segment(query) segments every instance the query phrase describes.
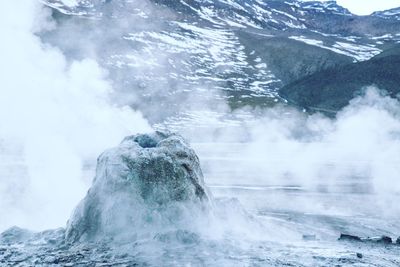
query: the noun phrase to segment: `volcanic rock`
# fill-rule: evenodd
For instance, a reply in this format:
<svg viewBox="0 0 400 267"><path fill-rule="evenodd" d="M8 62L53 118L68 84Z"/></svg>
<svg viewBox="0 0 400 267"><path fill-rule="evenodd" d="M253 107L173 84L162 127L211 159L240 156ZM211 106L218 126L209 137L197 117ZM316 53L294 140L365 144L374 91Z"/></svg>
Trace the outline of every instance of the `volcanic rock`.
<svg viewBox="0 0 400 267"><path fill-rule="evenodd" d="M85 197L78 206L68 223L66 231L66 240L71 242L109 238L114 240L120 237L126 239L134 238L153 229L164 230L175 225L192 225L187 220L197 212L201 212L210 206L210 195L205 186L199 160L195 152L181 136L168 132L158 131L152 134L144 134L126 137L119 146L106 151L98 159L96 174L92 186Z"/></svg>

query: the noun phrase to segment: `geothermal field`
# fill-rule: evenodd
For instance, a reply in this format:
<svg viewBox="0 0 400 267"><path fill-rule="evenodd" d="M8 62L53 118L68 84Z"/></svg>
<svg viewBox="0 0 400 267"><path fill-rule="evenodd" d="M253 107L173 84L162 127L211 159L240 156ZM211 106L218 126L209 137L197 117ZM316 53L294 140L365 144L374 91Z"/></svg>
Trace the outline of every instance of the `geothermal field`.
<svg viewBox="0 0 400 267"><path fill-rule="evenodd" d="M357 15L337 1L280 0L119 0L4 0L0 5L1 62L0 89L0 266L324 266L400 266L400 2L395 8L376 11L368 15Z"/></svg>

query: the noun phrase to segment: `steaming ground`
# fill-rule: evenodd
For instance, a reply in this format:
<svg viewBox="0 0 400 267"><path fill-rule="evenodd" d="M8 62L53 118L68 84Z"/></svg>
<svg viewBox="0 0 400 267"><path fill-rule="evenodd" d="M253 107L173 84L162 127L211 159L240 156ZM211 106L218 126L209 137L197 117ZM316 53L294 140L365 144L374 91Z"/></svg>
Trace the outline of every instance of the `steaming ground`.
<svg viewBox="0 0 400 267"><path fill-rule="evenodd" d="M3 214L0 223L0 229L16 225L38 230L57 227L64 224L76 203L81 199L87 189L87 185L82 180L82 167L86 159L92 160L108 146L114 145L129 133L148 131L150 127L140 114L127 107L116 107L109 100L112 90L107 78L107 73L92 60L68 61L58 49L45 44L35 35L36 32L53 27L48 8L44 9L35 1L8 1L1 4L0 17L0 34L7 37L0 43L1 69L0 110L0 149L1 153L0 208Z"/></svg>
<svg viewBox="0 0 400 267"><path fill-rule="evenodd" d="M356 98L334 119L327 118L320 114L308 115L286 107L277 107L264 111L242 110L232 115L217 114L210 112L205 117L194 113L168 122L170 127L183 132L192 139L193 145L200 156L207 183L216 197L235 197L266 229L260 232L254 230L259 239L248 241L246 233L238 238L250 243L237 245L224 265L239 264L254 266L280 266L284 265L303 266L398 266L398 247L338 243L337 239L342 232L366 237L386 235L396 238L400 235L398 224L400 211L397 204L400 198L399 162L400 104L398 100L388 97L379 88L365 88L364 94ZM307 242L301 239L303 235L315 236L316 240ZM238 223L238 227L248 229L246 225ZM357 253L362 253L363 259L357 258Z"/></svg>
<svg viewBox="0 0 400 267"><path fill-rule="evenodd" d="M399 266L399 246L370 243L340 242L336 240L342 232L365 237L387 235L395 239L400 235L398 201L400 202L398 174L399 159L395 153L399 147L400 104L398 100L386 96L375 88L368 88L364 95L354 99L334 120L318 114L310 116L287 107L281 107L260 111L255 115L246 109L232 115L210 113L209 120L185 113L181 118L170 119L163 125L185 133L200 156L207 184L216 198L215 209L216 219L210 220L193 216L193 220L203 224L199 231L187 232L182 229L141 239L117 248L110 248L108 244L82 245L68 249L38 244L8 247L0 246L10 264L24 259L28 262L36 261L43 264L105 264L165 266L187 265L198 266L230 266L234 265L253 266ZM94 159L86 167L84 174L86 181L91 179L94 169ZM303 240L303 235L311 236L311 240Z"/></svg>
<svg viewBox="0 0 400 267"><path fill-rule="evenodd" d="M40 262L44 265L70 264L83 266L109 263L166 266L183 265L206 266L335 266L399 266L399 247L374 244L339 243L336 239L343 232L363 236L388 235L396 239L400 234L399 222L400 180L400 104L398 100L386 96L377 88L368 88L364 95L356 98L334 120L319 114L308 115L284 106L261 110L243 109L230 113L224 102L218 110L205 108L171 116L153 127L174 129L186 136L200 156L207 183L218 200L217 214L227 213L226 220L216 220L194 235L178 231L157 239L150 237L114 250L100 246L76 247L68 250L37 243L28 245L0 246L0 259L3 263L23 266ZM116 144L126 135L150 130L150 126L140 113L129 108L114 105L110 99L115 96L105 71L92 59L71 62L56 48L43 43L34 33L54 26L47 13L31 1L2 2L0 12L0 34L7 37L0 44L1 65L0 115L0 231L15 225L34 230L63 227L73 208L84 195L93 176L96 157L105 149ZM61 230L43 238L56 239L63 234ZM316 240L305 242L302 238L303 234L316 236ZM236 198L241 204L227 199ZM356 253L362 253L363 257L357 257Z"/></svg>

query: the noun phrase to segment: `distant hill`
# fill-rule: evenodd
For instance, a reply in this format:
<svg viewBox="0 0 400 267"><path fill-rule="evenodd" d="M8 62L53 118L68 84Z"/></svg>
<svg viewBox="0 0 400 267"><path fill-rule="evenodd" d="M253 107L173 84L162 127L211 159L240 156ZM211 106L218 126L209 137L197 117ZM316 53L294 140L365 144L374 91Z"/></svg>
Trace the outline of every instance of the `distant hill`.
<svg viewBox="0 0 400 267"><path fill-rule="evenodd" d="M289 84L281 89L279 95L291 103L303 108L313 111L320 111L333 114L348 104L350 100L361 91L363 87L373 85L388 92L391 96L395 97L400 91L400 46L397 46L378 55L367 61L339 66L320 71Z"/></svg>

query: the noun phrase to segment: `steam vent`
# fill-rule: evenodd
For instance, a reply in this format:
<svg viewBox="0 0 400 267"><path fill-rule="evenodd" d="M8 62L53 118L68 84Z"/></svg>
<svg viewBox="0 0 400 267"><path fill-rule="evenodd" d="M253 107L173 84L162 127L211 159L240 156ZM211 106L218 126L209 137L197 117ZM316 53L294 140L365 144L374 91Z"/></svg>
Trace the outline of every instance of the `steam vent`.
<svg viewBox="0 0 400 267"><path fill-rule="evenodd" d="M126 137L118 147L107 150L98 158L96 173L92 186L85 197L77 207L68 223L66 231L66 239L71 242L94 240L106 238L116 239L121 238L127 239L137 237L137 233L142 234L152 230L159 232L158 228L163 229L175 226L180 223L184 224L185 216L190 216L194 209L206 210L210 203L210 195L205 186L198 158L194 151L181 136L171 133L158 131L151 134L144 134Z"/></svg>

